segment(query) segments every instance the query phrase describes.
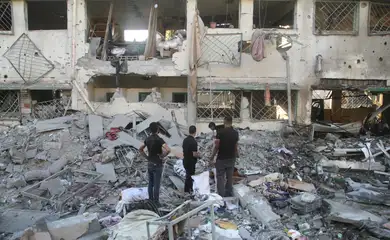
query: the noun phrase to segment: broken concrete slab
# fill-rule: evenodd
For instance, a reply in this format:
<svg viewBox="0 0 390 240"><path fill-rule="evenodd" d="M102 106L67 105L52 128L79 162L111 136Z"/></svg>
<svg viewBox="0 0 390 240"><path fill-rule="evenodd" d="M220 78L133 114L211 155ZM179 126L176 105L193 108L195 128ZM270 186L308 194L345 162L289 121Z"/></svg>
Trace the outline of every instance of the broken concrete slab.
<svg viewBox="0 0 390 240"><path fill-rule="evenodd" d="M113 149L106 149L102 152L101 157L102 164L103 163L108 163L115 160L116 159L115 150Z"/></svg>
<svg viewBox="0 0 390 240"><path fill-rule="evenodd" d="M385 171L386 167L379 162L363 162L351 161L331 160L325 160L323 159L320 164L324 167L337 167L343 169L363 170L381 171Z"/></svg>
<svg viewBox="0 0 390 240"><path fill-rule="evenodd" d="M116 128L121 127L125 128L127 125L133 121L133 118L130 116L129 116L122 114L118 114L120 115L115 115L113 121L108 125L107 130L110 130L112 128Z"/></svg>
<svg viewBox="0 0 390 240"><path fill-rule="evenodd" d="M10 188L16 188L25 187L27 184L23 176L17 176L15 177L9 178L7 179L7 183L6 187L9 189Z"/></svg>
<svg viewBox="0 0 390 240"><path fill-rule="evenodd" d="M9 233L13 233L21 231L23 231L28 228L32 226L37 220L47 217L51 215L49 212L39 211L28 210L14 209L9 209L0 215L0 232Z"/></svg>
<svg viewBox="0 0 390 240"><path fill-rule="evenodd" d="M181 181L183 180L175 176L169 176L170 179L175 186L180 192L184 192L184 187L185 185L183 181Z"/></svg>
<svg viewBox="0 0 390 240"><path fill-rule="evenodd" d="M90 140L92 141L96 141L97 139L102 138L104 134L103 131L103 119L101 116L93 115L88 115L89 131Z"/></svg>
<svg viewBox="0 0 390 240"><path fill-rule="evenodd" d="M96 172L103 174L103 176L99 179L101 180L110 182L114 182L118 179L117 178L115 171L114 165L111 163L105 164L99 163L95 163L96 168Z"/></svg>
<svg viewBox="0 0 390 240"><path fill-rule="evenodd" d="M47 228L51 235L53 240L71 240L78 239L83 236L101 231L100 225L98 221L98 215L95 213L91 214L87 213L85 214L76 216L47 223Z"/></svg>
<svg viewBox="0 0 390 240"><path fill-rule="evenodd" d="M49 170L33 170L26 172L24 175L25 180L27 181L31 181L42 180L47 178L51 175Z"/></svg>
<svg viewBox="0 0 390 240"><path fill-rule="evenodd" d="M171 136L170 139L170 143L171 141L172 145L177 145L181 146L182 142L183 142L183 138L181 134L179 132L178 128L175 126L173 127L172 128L168 130L168 132Z"/></svg>
<svg viewBox="0 0 390 240"><path fill-rule="evenodd" d="M72 125L73 121L73 116L64 116L66 117L61 117L47 120L43 120L39 121L35 124L36 132L39 133L50 131L63 129L68 128Z"/></svg>
<svg viewBox="0 0 390 240"><path fill-rule="evenodd" d="M289 188L290 188L302 191L309 192L315 192L316 190L315 186L313 184L299 181L299 180L292 179L288 179L288 184Z"/></svg>
<svg viewBox="0 0 390 240"><path fill-rule="evenodd" d="M45 144L43 144L43 150L47 151L51 149L58 149L58 150L62 148L62 146L61 142L57 142L49 141L50 142L45 142Z"/></svg>
<svg viewBox="0 0 390 240"><path fill-rule="evenodd" d="M37 156L37 150L38 152L37 148L35 148L27 150L25 156L27 159L31 159L35 158L36 154Z"/></svg>
<svg viewBox="0 0 390 240"><path fill-rule="evenodd" d="M56 178L57 179L51 179L47 181L44 181L41 183L39 188L42 189L47 190L50 192L51 196L55 196L55 195L63 193L66 190L62 183L60 179Z"/></svg>
<svg viewBox="0 0 390 240"><path fill-rule="evenodd" d="M116 135L118 135L118 139L111 141L107 139L104 139L100 141L102 147L105 148L114 148L121 145L129 145L134 147L138 149L142 144L143 143L134 138L128 134L124 132L120 132Z"/></svg>
<svg viewBox="0 0 390 240"><path fill-rule="evenodd" d="M15 148L11 148L9 151L9 153L13 162L19 164L23 164L26 158L25 154L22 151Z"/></svg>
<svg viewBox="0 0 390 240"><path fill-rule="evenodd" d="M259 220L265 225L273 224L272 222L280 220L280 216L274 213L267 199L259 193L252 191L249 187L242 184L238 184L233 186L233 191L235 196L239 198L240 203L243 208L248 208L252 215L256 217Z"/></svg>
<svg viewBox="0 0 390 240"><path fill-rule="evenodd" d="M67 164L69 160L67 156L66 155L62 155L61 157L50 165L48 169L51 174L54 174L62 170Z"/></svg>
<svg viewBox="0 0 390 240"><path fill-rule="evenodd" d="M162 118L162 116L157 114L155 115L153 115L148 118L137 125L136 126L136 132L139 133L140 133L150 127L148 126L153 122L157 122L161 120Z"/></svg>
<svg viewBox="0 0 390 240"><path fill-rule="evenodd" d="M335 201L330 200L326 199L328 200L323 200L329 205L330 211L330 213L328 217L331 221L335 221L340 222L352 224L357 226L361 226L361 221L371 221L379 223L385 222L383 221L385 220L380 217L363 210L351 207L347 205L339 203Z"/></svg>
<svg viewBox="0 0 390 240"><path fill-rule="evenodd" d="M243 240L255 240L251 235L248 230L242 227L240 227L239 230L239 234Z"/></svg>

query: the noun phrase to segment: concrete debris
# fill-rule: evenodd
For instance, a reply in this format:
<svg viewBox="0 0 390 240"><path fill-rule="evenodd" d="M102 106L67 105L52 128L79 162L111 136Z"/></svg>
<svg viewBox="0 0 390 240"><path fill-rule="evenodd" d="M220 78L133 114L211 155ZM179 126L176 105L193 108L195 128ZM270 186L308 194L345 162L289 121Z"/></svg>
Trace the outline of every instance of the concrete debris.
<svg viewBox="0 0 390 240"><path fill-rule="evenodd" d="M107 130L111 129L112 128L117 128L121 127L124 128L130 123L133 121L133 118L129 116L121 114L117 115L115 115L114 118L110 124L108 125Z"/></svg>
<svg viewBox="0 0 390 240"><path fill-rule="evenodd" d="M384 221L384 219L380 217L370 213L366 211L351 207L347 205L343 204L330 200L325 200L325 201L328 205L329 203L330 213L328 217L330 220L335 221L352 224L357 226L361 226L360 225L362 221L373 221L379 223L385 222Z"/></svg>
<svg viewBox="0 0 390 240"><path fill-rule="evenodd" d="M324 160L320 164L324 167L335 167L335 166L342 169L364 170L381 171L385 171L386 167L379 162L362 162L352 161L332 160Z"/></svg>
<svg viewBox="0 0 390 240"><path fill-rule="evenodd" d="M249 187L239 184L234 186L233 191L234 189L234 195L238 197L242 206L249 209L254 216L265 225L268 225L280 219L280 217L272 211L272 207L268 203L267 199L260 195L252 192Z"/></svg>
<svg viewBox="0 0 390 240"><path fill-rule="evenodd" d="M72 125L74 119L73 116L64 116L66 117L61 117L53 119L48 120L44 120L38 121L35 125L36 131L37 133L41 133L50 131L68 128Z"/></svg>
<svg viewBox="0 0 390 240"><path fill-rule="evenodd" d="M91 115L88 116L89 128L89 132L90 140L93 141L103 137L103 120L101 116Z"/></svg>
<svg viewBox="0 0 390 240"><path fill-rule="evenodd" d="M13 162L19 164L23 164L26 157L24 153L20 150L13 148L12 147L9 151L11 157Z"/></svg>
<svg viewBox="0 0 390 240"><path fill-rule="evenodd" d="M103 163L108 163L115 160L116 159L115 150L113 149L106 149L102 152L101 157L102 164Z"/></svg>
<svg viewBox="0 0 390 240"><path fill-rule="evenodd" d="M33 170L26 172L24 175L25 180L27 181L31 181L42 180L47 178L51 175L49 170Z"/></svg>
<svg viewBox="0 0 390 240"><path fill-rule="evenodd" d="M7 179L7 186L5 187L10 188L18 188L25 187L27 184L23 176L17 176L19 177L14 177Z"/></svg>
<svg viewBox="0 0 390 240"><path fill-rule="evenodd" d="M100 232L101 228L98 219L98 215L94 213L85 213L85 214L63 219L56 221L47 223L47 228L53 240L71 240L78 239L83 236L89 234Z"/></svg>
<svg viewBox="0 0 390 240"><path fill-rule="evenodd" d="M141 230L138 225L133 227L134 219L142 220L142 227L147 226L137 213L154 217L170 213L170 219L175 219L201 205L208 199L219 200L213 224L217 224L217 235L229 239L288 239L288 232L299 232L302 239L334 239L352 234L368 240L367 235L386 237L382 220L390 217L390 210L385 209L390 205L389 175L387 169L390 164L390 140L385 137L351 138L345 136L345 131L337 131L338 127L346 127L355 132L356 124L344 126L334 125L316 127L316 138L308 139L309 131L292 129L288 133L268 132L239 129L239 155L234 173L234 199L240 202L232 204L232 198L214 198L216 181L214 169L210 169L208 161L213 149L213 133L199 133L196 139L202 155L196 166L196 173L204 173L210 184L211 194L206 196L195 195L196 200L188 207L173 211L192 196L184 193L185 171L183 165L183 151L181 146L187 129L178 123L175 116L170 113L155 111L149 112L135 111L127 114L108 116L89 115L79 112L60 118L27 122L22 126L10 127L0 138L0 202L2 206L0 221L0 239L37 239L105 239L110 231L121 232L124 238L135 232L123 231L122 227L131 224L132 229ZM166 161L162 178L160 199L161 207L147 199L148 169L147 161L139 154L138 149L150 133L149 124L156 120L160 127L160 135L172 150ZM196 219L189 230L184 223L175 225L175 236L179 239L206 239L211 233L212 225L206 208L197 212L191 219ZM34 216L52 216L47 212L58 213L55 219L46 219L42 222L25 213L25 222L17 223L13 220L16 215L4 213L10 208L27 210ZM125 189L144 189L144 197L135 201L123 202ZM347 233L339 222L352 225ZM155 226L156 234L164 234L160 227ZM141 209L146 209L156 213L137 212ZM120 215L110 215L118 210ZM139 234L146 235L144 228ZM353 226L362 227L363 231Z"/></svg>
<svg viewBox="0 0 390 240"><path fill-rule="evenodd" d="M117 179L117 177L115 173L114 166L113 164L109 163L105 164L97 163L95 164L96 168L96 170L99 174L100 173L104 175L99 179L102 180L110 182L115 182Z"/></svg>

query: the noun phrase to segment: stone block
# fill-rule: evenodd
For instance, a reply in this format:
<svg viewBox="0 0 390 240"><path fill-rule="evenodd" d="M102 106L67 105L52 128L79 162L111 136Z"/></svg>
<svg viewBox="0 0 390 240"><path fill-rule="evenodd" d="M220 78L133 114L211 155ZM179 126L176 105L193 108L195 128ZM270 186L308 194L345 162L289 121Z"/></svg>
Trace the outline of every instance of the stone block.
<svg viewBox="0 0 390 240"><path fill-rule="evenodd" d="M90 141L95 141L100 138L102 138L104 134L103 131L103 120L101 116L94 115L90 115L88 116L89 128Z"/></svg>
<svg viewBox="0 0 390 240"><path fill-rule="evenodd" d="M95 164L96 168L96 172L101 173L104 175L99 179L101 180L111 182L115 182L117 179L117 177L115 173L115 169L112 163L105 164L97 163Z"/></svg>
<svg viewBox="0 0 390 240"><path fill-rule="evenodd" d="M253 191L247 186L242 184L238 184L233 186L233 191L235 196L239 198L241 206L245 208L248 208L252 215L256 217L259 220L265 225L269 225L274 221L280 220L280 216L274 213L267 199L259 193Z"/></svg>
<svg viewBox="0 0 390 240"><path fill-rule="evenodd" d="M16 148L11 148L9 151L11 158L13 162L19 164L23 164L26 158L25 154L20 150L14 149Z"/></svg>
<svg viewBox="0 0 390 240"><path fill-rule="evenodd" d="M51 235L53 240L73 240L78 239L83 236L94 233L99 232L101 229L100 225L98 221L98 215L95 213L89 214L80 215L52 222L47 223L48 230Z"/></svg>

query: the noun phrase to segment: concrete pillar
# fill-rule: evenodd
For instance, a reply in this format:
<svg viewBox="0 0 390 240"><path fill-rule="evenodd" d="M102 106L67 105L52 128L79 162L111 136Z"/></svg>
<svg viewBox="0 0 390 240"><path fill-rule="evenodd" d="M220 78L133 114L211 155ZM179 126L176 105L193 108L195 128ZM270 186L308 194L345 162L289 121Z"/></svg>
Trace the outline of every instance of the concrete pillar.
<svg viewBox="0 0 390 240"><path fill-rule="evenodd" d="M197 4L197 0L187 0L187 46L192 46L191 45L192 33L193 22L195 12L196 14ZM187 81L188 102L187 105L187 124L190 125L194 125L196 124L197 116L197 107L196 100L194 103L191 98L192 95L190 85L190 79L188 76ZM187 51L186 65L188 68L189 64L189 61L190 51L189 47L187 47L186 51Z"/></svg>
<svg viewBox="0 0 390 240"><path fill-rule="evenodd" d="M292 120L295 120L298 124L309 125L311 122L311 109L312 93L311 88L309 85L308 87L300 89L297 94L298 94L297 99L297 105L293 105L292 108L293 116L296 118ZM292 99L293 103L295 99Z"/></svg>
<svg viewBox="0 0 390 240"><path fill-rule="evenodd" d="M335 122L341 122L341 118L342 110L341 112L342 100L342 91L340 90L336 90L332 91L332 106L331 111L332 109L332 121Z"/></svg>
<svg viewBox="0 0 390 240"><path fill-rule="evenodd" d="M241 0L240 4L239 21L239 27L243 35L243 40L246 41L251 39L253 27L253 20L254 4L254 0Z"/></svg>

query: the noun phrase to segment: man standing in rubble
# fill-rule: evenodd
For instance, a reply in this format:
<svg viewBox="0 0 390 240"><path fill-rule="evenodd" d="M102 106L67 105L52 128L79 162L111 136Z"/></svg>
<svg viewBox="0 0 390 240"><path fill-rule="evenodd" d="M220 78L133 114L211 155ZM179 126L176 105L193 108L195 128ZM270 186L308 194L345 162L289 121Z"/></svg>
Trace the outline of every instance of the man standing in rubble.
<svg viewBox="0 0 390 240"><path fill-rule="evenodd" d="M167 145L163 139L158 136L159 127L156 122L152 122L149 126L152 134L146 138L143 145L139 148L140 154L148 159L148 174L149 178L148 189L149 200L151 200L159 204L159 196L163 167L163 159L170 153L170 149ZM148 151L148 155L146 155L144 151L145 147L146 147Z"/></svg>
<svg viewBox="0 0 390 240"><path fill-rule="evenodd" d="M186 171L186 175L185 182L184 192L188 193L192 193L193 191L193 182L192 177L195 173L195 168L197 161L197 159L199 156L197 143L195 139L196 131L196 127L194 126L190 126L189 129L189 135L184 139L182 147L183 149L183 156L184 154L183 164Z"/></svg>
<svg viewBox="0 0 390 240"><path fill-rule="evenodd" d="M210 122L208 126L209 128L210 129L211 129L213 133L213 137L217 135L216 134L218 133L218 131L224 128L224 125L217 125L213 122Z"/></svg>
<svg viewBox="0 0 390 240"><path fill-rule="evenodd" d="M213 162L216 154L217 158L215 163L217 179L217 191L220 196L225 197L229 197L233 195L233 177L235 162L238 155L238 144L239 136L237 131L233 129L232 124L232 117L229 116L224 118L224 127L218 131L216 136L214 149L210 161Z"/></svg>

